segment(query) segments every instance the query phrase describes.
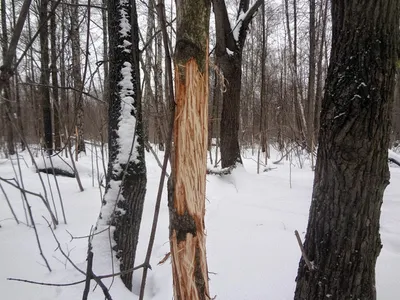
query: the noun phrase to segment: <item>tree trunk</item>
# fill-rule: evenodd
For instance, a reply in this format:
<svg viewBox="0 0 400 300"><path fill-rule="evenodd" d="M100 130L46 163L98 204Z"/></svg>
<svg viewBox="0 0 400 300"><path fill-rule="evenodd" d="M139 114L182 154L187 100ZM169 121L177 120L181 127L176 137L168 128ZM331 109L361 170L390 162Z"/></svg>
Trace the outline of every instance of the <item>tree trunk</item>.
<svg viewBox="0 0 400 300"><path fill-rule="evenodd" d="M57 62L57 38L56 33L57 29L56 14L52 14L50 21L50 27L51 35L50 33L51 51L51 71L52 85L53 105L54 127L54 148L57 152L61 150L60 121L59 115L61 111L60 110L58 75Z"/></svg>
<svg viewBox="0 0 400 300"><path fill-rule="evenodd" d="M176 110L175 114L174 135L175 157L173 161L173 188L169 198L170 216L170 244L171 248L174 290L174 299L179 300L191 299L192 300L209 299L208 274L206 257L205 228L204 222L205 204L206 170L208 121L208 37L210 10L210 1L203 1L177 0L177 28L175 62Z"/></svg>
<svg viewBox="0 0 400 300"><path fill-rule="evenodd" d="M42 100L43 119L44 133L44 145L45 149L50 156L53 150L52 122L51 109L50 92L49 85L50 81L49 58L49 42L48 44L49 31L47 18L48 0L40 0L40 7L39 16L40 24L44 24L40 30L40 38L41 60L41 69L40 84L41 84L39 89Z"/></svg>
<svg viewBox="0 0 400 300"><path fill-rule="evenodd" d="M222 168L230 167L234 166L238 163L242 163L238 138L239 130L240 104L241 79L242 75L241 65L242 63L242 51L246 39L248 26L256 11L263 2L262 0L257 1L249 9L249 0L241 0L239 4L238 16L236 22L235 30L232 30L229 19L226 6L224 1L213 0L216 28L216 62L222 72L225 80L226 91L223 95L223 101L221 119L221 162Z"/></svg>
<svg viewBox="0 0 400 300"><path fill-rule="evenodd" d="M24 140L25 137L23 123L22 124L23 116L22 118L21 100L19 86L18 87L19 81L19 77L18 70L16 70L15 73L13 85L14 89L16 105L16 114L18 130L18 133L21 146L21 150L24 151L26 146ZM15 3L13 0L12 4L13 20L13 31L16 26L16 18ZM14 59L16 62L17 58L15 54Z"/></svg>
<svg viewBox="0 0 400 300"><path fill-rule="evenodd" d="M72 3L70 15L71 17L71 25L70 36L72 47L72 75L75 89L74 94L75 124L76 128L75 130L77 134L76 139L76 152L78 153L85 152L84 133L84 120L83 99L82 94L84 87L82 80L81 71L81 61L80 36L79 29L80 31L79 20L79 0L73 0Z"/></svg>
<svg viewBox="0 0 400 300"><path fill-rule="evenodd" d="M8 155L15 155L14 140L13 129L12 125L13 120L12 116L13 116L11 103L12 103L10 95L10 83L9 79L5 82L3 91L4 103L4 124L5 126L7 147ZM2 55L3 61L7 55L8 43L7 23L6 16L6 7L5 0L1 0L1 12L2 34L3 39L2 44Z"/></svg>
<svg viewBox="0 0 400 300"><path fill-rule="evenodd" d="M309 30L309 43L310 47L309 54L309 73L308 82L307 117L307 122L308 126L307 133L308 146L312 156L313 155L314 147L314 136L315 138L314 129L314 120L315 94L315 47L315 0L309 0L310 13Z"/></svg>
<svg viewBox="0 0 400 300"><path fill-rule="evenodd" d="M109 133L109 164L107 178L107 185L102 208L100 226L114 225L115 229L113 236L115 243L114 249L120 262L120 268L122 272L132 268L134 264L137 245L147 183L145 160L140 92L138 30L136 7L136 1L118 0L108 0L108 15L110 74ZM128 289L132 290L132 272L128 272L121 275L122 280Z"/></svg>
<svg viewBox="0 0 400 300"><path fill-rule="evenodd" d="M323 64L323 58L324 48L326 37L327 11L328 13L328 0L321 0L320 5L321 5L320 10L320 16L322 24L319 34L320 36L318 54L317 68L316 91L315 99L314 122L314 128L315 140L319 140L318 139L320 124L320 115L322 98L323 86L323 73L324 69Z"/></svg>
<svg viewBox="0 0 400 300"><path fill-rule="evenodd" d="M368 0L361 6L355 1L332 1L332 49L321 115L321 124L318 153L311 208L304 247L306 253L313 266L310 270L302 257L298 271L295 299L376 299L375 276L375 263L382 247L379 232L380 210L384 191L389 182L388 151L394 83L396 69L400 5L398 1L376 0Z"/></svg>

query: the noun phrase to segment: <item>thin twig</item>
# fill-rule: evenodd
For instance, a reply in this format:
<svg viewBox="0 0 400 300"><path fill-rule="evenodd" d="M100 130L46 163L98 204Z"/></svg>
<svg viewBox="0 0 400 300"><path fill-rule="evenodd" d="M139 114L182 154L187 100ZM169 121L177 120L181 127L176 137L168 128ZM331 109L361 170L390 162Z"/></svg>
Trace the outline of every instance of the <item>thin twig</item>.
<svg viewBox="0 0 400 300"><path fill-rule="evenodd" d="M86 279L82 279L84 280L68 283L50 283L33 281L24 279L14 278L7 278L7 280L13 281L17 281L22 282L34 284L48 286L69 286L76 285L82 283L83 283L87 280Z"/></svg>
<svg viewBox="0 0 400 300"><path fill-rule="evenodd" d="M302 256L306 264L310 271L315 269L314 268L313 263L309 260L305 252L305 250L302 243L301 238L297 230L295 230L295 235L297 239L300 249L302 253Z"/></svg>
<svg viewBox="0 0 400 300"><path fill-rule="evenodd" d="M15 213L9 200L8 196L5 191L0 181L0 188L2 191L4 195L11 212L14 218L17 223L18 225L19 223L19 221Z"/></svg>
<svg viewBox="0 0 400 300"><path fill-rule="evenodd" d="M167 137L166 146L160 180L158 190L155 208L154 212L153 221L147 252L146 253L145 264L149 265L152 251L154 243L160 208L162 194L166 175L166 171L169 159L171 154L173 130L175 114L175 105L172 75L172 61L168 46L168 35L166 29L165 7L164 2L160 0L156 7L158 11L162 32L166 58L168 62L166 66L169 84L169 91L170 115L169 131ZM145 266L143 270L141 286L139 298L140 300L144 300L144 294L148 269L149 268Z"/></svg>
<svg viewBox="0 0 400 300"><path fill-rule="evenodd" d="M26 190L22 188L17 184L10 182L11 180L0 177L0 180L12 186L25 193L38 197L42 200L50 215L54 224L58 224L58 222L52 212L48 202L45 200L41 194L36 193ZM25 197L24 197L26 202L27 202L27 198ZM14 177L13 180L15 180Z"/></svg>

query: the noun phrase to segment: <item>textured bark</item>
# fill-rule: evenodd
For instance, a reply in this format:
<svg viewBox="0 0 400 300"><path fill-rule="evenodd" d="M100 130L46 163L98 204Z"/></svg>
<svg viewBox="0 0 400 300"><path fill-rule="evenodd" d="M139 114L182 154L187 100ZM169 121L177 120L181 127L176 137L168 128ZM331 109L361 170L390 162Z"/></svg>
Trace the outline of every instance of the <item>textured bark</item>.
<svg viewBox="0 0 400 300"><path fill-rule="evenodd" d="M174 299L179 300L192 299L190 300L209 299L208 276L206 256L205 227L204 223L206 175L208 110L208 34L210 10L210 1L201 1L177 0L177 36L175 58L175 71L176 105L174 131L174 153L172 179L173 188L170 187L169 203L170 213L170 245L171 249L174 289Z"/></svg>
<svg viewBox="0 0 400 300"><path fill-rule="evenodd" d="M314 128L315 140L318 140L318 137L320 125L320 115L322 98L323 86L323 58L324 48L326 37L326 30L328 7L328 0L320 0L320 15L322 20L320 20L320 25L322 22L321 28L319 32L320 37L319 39L317 68L316 83L315 107L314 112Z"/></svg>
<svg viewBox="0 0 400 300"><path fill-rule="evenodd" d="M309 54L309 68L308 89L307 106L306 104L307 112L306 111L307 119L307 123L308 127L307 131L308 135L307 134L308 146L311 153L312 153L314 149L314 120L315 94L315 77L316 73L315 64L315 18L315 0L310 0L309 3L310 10L309 33L309 43L310 47Z"/></svg>
<svg viewBox="0 0 400 300"><path fill-rule="evenodd" d="M225 79L225 86L226 90L223 96L223 101L221 119L221 163L223 168L234 166L238 163L241 163L240 151L238 138L239 130L240 104L241 79L242 75L241 65L242 63L242 51L246 39L248 26L254 14L263 2L262 0L256 1L253 6L249 9L249 0L240 0L238 14L246 12L246 17L235 26L240 26L238 40L235 39L230 23L225 2L221 1L213 0L213 5L215 17L216 31L216 46L215 50L216 56L216 63L220 68ZM231 54L226 53L228 48Z"/></svg>
<svg viewBox="0 0 400 300"><path fill-rule="evenodd" d="M23 151L25 150L25 146L24 137L25 137L23 124L22 121L23 121L21 105L21 99L20 95L19 82L18 78L19 78L18 70L15 70L15 74L13 82L13 88L15 96L16 108L16 116L18 128L19 142L20 140L21 150ZM15 7L15 3L13 0L12 4L13 22L13 31L16 26L16 19L17 19ZM17 58L15 55L14 59L16 62Z"/></svg>
<svg viewBox="0 0 400 300"><path fill-rule="evenodd" d="M6 133L7 149L9 155L14 155L15 153L14 142L14 138L12 124L13 119L12 118L12 110L10 94L10 82L7 77L7 81L4 83L3 96L5 100L3 106L4 104L4 125ZM5 0L1 0L1 13L2 35L2 55L3 59L6 57L8 45L7 46L8 40L7 28L6 11Z"/></svg>
<svg viewBox="0 0 400 300"><path fill-rule="evenodd" d="M109 117L109 167L107 177L107 187L103 203L102 218L116 227L113 236L115 243L114 249L120 262L120 268L122 272L134 266L135 257L142 215L147 182L145 160L140 91L138 33L138 27L135 1L121 0L108 0L109 53L110 65L110 92ZM119 129L126 121L121 113L122 107L132 104L130 113L136 120L136 124L132 131L132 147L129 159L125 158L126 152L121 156L122 151L127 150L122 148ZM132 271L121 275L122 280L128 289L132 290ZM131 66L129 76L123 74L123 70L127 65ZM131 28L127 27L126 23L131 24ZM123 29L120 24L125 24ZM122 100L122 94L126 95ZM126 101L133 101L127 104Z"/></svg>
<svg viewBox="0 0 400 300"><path fill-rule="evenodd" d="M59 152L61 149L60 122L60 118L59 115L60 111L59 100L59 86L58 81L57 58L57 40L56 31L57 29L56 14L52 14L50 21L50 29L51 35L50 33L51 53L51 73L52 85L53 105L54 127L54 149Z"/></svg>
<svg viewBox="0 0 400 300"><path fill-rule="evenodd" d="M70 36L72 47L72 74L74 85L75 90L74 95L75 117L76 119L75 123L77 136L76 137L77 153L85 152L84 133L84 119L83 101L82 92L84 88L81 73L81 61L80 57L81 53L80 45L79 20L79 5L79 0L73 0L72 3L70 15L71 19L71 27Z"/></svg>
<svg viewBox="0 0 400 300"><path fill-rule="evenodd" d="M50 156L53 150L52 122L51 109L49 82L50 76L49 61L49 45L48 41L49 35L49 31L47 18L48 0L40 0L40 7L39 16L40 24L44 24L40 30L40 38L41 60L41 69L40 82L41 84L39 88L42 102L43 119L44 135L44 145L45 149Z"/></svg>
<svg viewBox="0 0 400 300"><path fill-rule="evenodd" d="M388 157L388 150L394 84L398 29L399 25L399 2L395 0L368 0L361 6L355 1L332 1L332 51L321 115L321 126L315 179L308 226L304 244L305 252L314 265L311 270L307 268L304 259L301 259L298 271L295 299L376 299L375 280L375 263L382 247L379 232L380 210L384 191L389 182Z"/></svg>

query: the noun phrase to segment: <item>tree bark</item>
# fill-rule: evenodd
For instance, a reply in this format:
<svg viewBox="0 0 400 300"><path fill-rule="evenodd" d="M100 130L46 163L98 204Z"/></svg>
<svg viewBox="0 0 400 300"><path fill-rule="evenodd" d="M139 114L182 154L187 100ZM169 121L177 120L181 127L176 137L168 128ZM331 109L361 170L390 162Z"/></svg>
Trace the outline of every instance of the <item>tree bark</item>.
<svg viewBox="0 0 400 300"><path fill-rule="evenodd" d="M133 268L134 264L142 215L147 182L144 152L144 143L141 108L139 66L138 27L135 1L121 0L108 0L108 16L110 73L109 134L109 164L107 178L107 185L102 208L99 226L108 226L108 224L115 226L113 237L115 244L113 248L120 263L120 271L124 271ZM132 290L132 272L128 272L121 275L122 280L128 289Z"/></svg>
<svg viewBox="0 0 400 300"><path fill-rule="evenodd" d="M332 49L321 115L321 124L318 153L312 200L308 225L304 246L305 252L314 265L310 270L302 257L299 265L295 295L295 299L376 299L375 276L375 263L382 247L379 232L380 210L384 191L389 182L388 151L394 83L396 69L400 5L397 0L368 0L361 6L355 1L332 1Z"/></svg>
<svg viewBox="0 0 400 300"><path fill-rule="evenodd" d="M13 120L12 115L13 117L10 93L10 86L11 88L10 82L8 77L4 84L3 94L4 100L4 122L6 134L7 147L8 155L15 155L14 139L13 128L13 123L12 125ZM4 60L7 54L8 44L7 22L6 17L6 5L5 0L1 0L1 13L2 35L2 55ZM0 89L0 93L2 92Z"/></svg>
<svg viewBox="0 0 400 300"><path fill-rule="evenodd" d="M171 249L174 289L174 298L178 300L193 299L191 300L209 299L208 276L206 256L205 227L204 223L206 175L208 110L208 37L210 10L210 1L177 0L177 32L175 58L175 68L176 106L174 130L174 136L175 156L173 161L172 178L173 187L169 195L170 221L170 245Z"/></svg>
<svg viewBox="0 0 400 300"><path fill-rule="evenodd" d="M50 33L51 53L51 71L52 85L53 105L54 127L54 148L57 152L61 150L60 119L59 115L61 111L60 112L59 90L58 78L57 59L57 38L56 33L57 29L56 14L52 14L50 21L50 27L51 35Z"/></svg>
<svg viewBox="0 0 400 300"><path fill-rule="evenodd" d="M316 72L315 67L315 21L315 0L309 0L310 13L309 30L309 43L310 47L309 54L309 70L308 85L307 114L307 122L308 126L307 133L308 146L312 156L313 155L314 147L314 136L315 138L314 129L314 120L315 94L315 76Z"/></svg>
<svg viewBox="0 0 400 300"><path fill-rule="evenodd" d="M49 32L48 22L47 20L48 0L41 0L40 5L39 18L41 26L40 31L40 38L41 60L41 69L40 82L41 84L39 88L42 99L43 122L44 130L44 145L45 149L50 156L53 151L53 140L51 108L50 93L49 85L50 81L49 56L49 42L48 44Z"/></svg>
<svg viewBox="0 0 400 300"><path fill-rule="evenodd" d="M328 0L320 0L320 16L322 25L319 33L320 36L319 43L317 67L315 104L314 115L314 130L315 140L319 140L318 139L320 124L320 117L321 107L323 88L323 73L324 69L323 64L323 58L324 48L326 37L327 11L328 13Z"/></svg>
<svg viewBox="0 0 400 300"><path fill-rule="evenodd" d="M225 80L226 89L223 95L223 99L221 119L221 164L223 168L234 166L238 163L242 163L238 138L239 130L240 102L241 81L242 73L241 67L242 61L242 51L246 39L248 26L253 16L263 1L259 0L254 3L252 7L249 7L249 0L240 0L238 14L236 21L235 29L231 28L226 6L224 1L213 0L213 5L215 17L216 31L216 63L220 68Z"/></svg>
<svg viewBox="0 0 400 300"><path fill-rule="evenodd" d="M72 75L75 89L74 96L75 122L76 129L75 130L77 134L76 139L76 153L85 152L84 133L84 119L83 98L82 93L84 86L82 79L81 70L81 58L80 39L79 12L79 0L73 0L72 3L70 15L71 19L71 25L70 36L72 47Z"/></svg>

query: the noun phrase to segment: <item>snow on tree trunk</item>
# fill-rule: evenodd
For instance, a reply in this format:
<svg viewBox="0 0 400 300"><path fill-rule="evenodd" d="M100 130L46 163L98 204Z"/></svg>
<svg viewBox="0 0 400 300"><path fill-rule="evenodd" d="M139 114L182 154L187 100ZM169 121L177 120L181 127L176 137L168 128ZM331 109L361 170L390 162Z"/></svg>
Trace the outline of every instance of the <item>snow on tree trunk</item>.
<svg viewBox="0 0 400 300"><path fill-rule="evenodd" d="M170 219L170 245L171 249L174 289L174 299L179 300L186 300L209 299L208 276L206 256L206 243L204 219L205 207L206 171L208 120L208 35L210 8L210 1L200 1L178 0L177 5L177 37L175 59L176 106L174 130L174 141L175 153L169 197Z"/></svg>
<svg viewBox="0 0 400 300"><path fill-rule="evenodd" d="M122 271L132 268L134 264L146 188L146 170L144 154L144 145L139 85L138 56L138 30L136 8L136 4L128 0L109 0L108 5L109 12L110 70L109 143L109 164L107 178L107 186L98 226L99 231L110 224L112 225L114 243L113 248L120 263L120 270ZM121 278L128 289L132 290L132 272L121 275Z"/></svg>

